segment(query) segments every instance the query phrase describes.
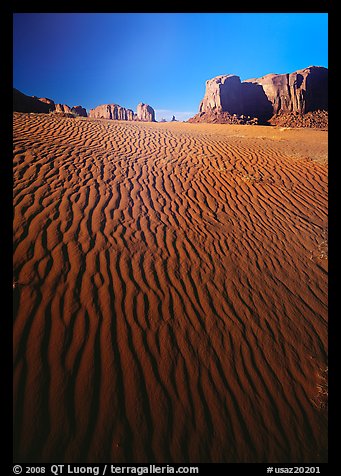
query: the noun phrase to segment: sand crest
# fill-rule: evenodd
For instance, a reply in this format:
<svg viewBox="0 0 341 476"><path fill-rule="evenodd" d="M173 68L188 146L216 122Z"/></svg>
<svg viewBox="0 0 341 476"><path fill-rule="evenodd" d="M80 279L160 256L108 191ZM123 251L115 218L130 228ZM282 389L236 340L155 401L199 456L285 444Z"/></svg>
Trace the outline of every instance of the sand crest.
<svg viewBox="0 0 341 476"><path fill-rule="evenodd" d="M327 430L326 406L319 391L327 363L327 131L278 129L272 127L174 123L142 123L55 117L51 115L14 113L14 445L16 462L126 462L130 463L267 462L326 462Z"/></svg>

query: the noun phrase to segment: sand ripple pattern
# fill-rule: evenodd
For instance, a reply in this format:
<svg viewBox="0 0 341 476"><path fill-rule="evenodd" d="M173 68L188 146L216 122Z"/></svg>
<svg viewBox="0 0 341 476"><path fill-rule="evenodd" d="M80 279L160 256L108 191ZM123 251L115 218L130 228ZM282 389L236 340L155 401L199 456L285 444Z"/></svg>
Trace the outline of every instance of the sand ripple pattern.
<svg viewBox="0 0 341 476"><path fill-rule="evenodd" d="M325 131L277 131L275 136L272 128L193 124L150 124L51 117L47 115L14 114L14 436L15 462L136 462L186 463L205 462L326 462L326 408L317 400L318 378L327 365L327 167L320 155L327 152Z"/></svg>

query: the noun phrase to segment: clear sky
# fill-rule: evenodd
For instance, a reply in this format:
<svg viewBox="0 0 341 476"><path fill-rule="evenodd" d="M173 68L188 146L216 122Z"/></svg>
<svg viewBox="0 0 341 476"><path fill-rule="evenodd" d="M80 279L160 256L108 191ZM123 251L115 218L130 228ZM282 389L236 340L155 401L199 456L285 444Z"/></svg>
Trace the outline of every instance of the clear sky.
<svg viewBox="0 0 341 476"><path fill-rule="evenodd" d="M242 80L271 73L288 73L312 65L328 67L328 15L324 13L252 13L130 13L40 14L14 14L13 69L13 86L26 94L52 98L57 104L80 105L89 109L101 104L116 103L135 111L139 101L149 104L155 109L157 121L163 117L169 120L174 113L178 120L186 120L197 112L205 91L205 80L223 74L237 74Z"/></svg>

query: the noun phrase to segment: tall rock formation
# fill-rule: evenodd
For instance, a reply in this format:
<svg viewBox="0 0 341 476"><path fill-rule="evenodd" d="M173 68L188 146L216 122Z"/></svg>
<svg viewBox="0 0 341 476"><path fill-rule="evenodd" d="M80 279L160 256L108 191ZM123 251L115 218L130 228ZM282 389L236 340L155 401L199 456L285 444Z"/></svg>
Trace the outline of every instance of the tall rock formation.
<svg viewBox="0 0 341 476"><path fill-rule="evenodd" d="M97 118L117 120L126 120L130 121L134 120L135 116L134 112L130 109L125 108L116 104L104 104L106 105L101 105L94 108L89 111L89 118Z"/></svg>
<svg viewBox="0 0 341 476"><path fill-rule="evenodd" d="M154 109L150 106L146 104L140 102L137 106L137 120L141 121L150 122L155 122L155 113Z"/></svg>
<svg viewBox="0 0 341 476"><path fill-rule="evenodd" d="M241 82L239 77L234 75L222 75L206 81L206 90L205 95L199 106L199 114L207 114L225 112L232 114L256 117L265 122L274 115L291 112L303 114L318 110L328 110L328 68L311 66L289 74L269 74L260 78L254 78Z"/></svg>
<svg viewBox="0 0 341 476"><path fill-rule="evenodd" d="M218 112L222 112L227 111L233 114L242 114L243 107L242 98L241 82L239 77L235 75L222 75L206 81L206 90L205 95L199 106L199 112L205 112L214 109Z"/></svg>
<svg viewBox="0 0 341 476"><path fill-rule="evenodd" d="M132 120L155 122L155 113L154 109L150 106L143 103L139 103L137 107L137 113L135 114L131 109L127 109L123 107L116 104L109 104L101 105L89 111L89 118L100 118L116 120L121 120L134 121Z"/></svg>

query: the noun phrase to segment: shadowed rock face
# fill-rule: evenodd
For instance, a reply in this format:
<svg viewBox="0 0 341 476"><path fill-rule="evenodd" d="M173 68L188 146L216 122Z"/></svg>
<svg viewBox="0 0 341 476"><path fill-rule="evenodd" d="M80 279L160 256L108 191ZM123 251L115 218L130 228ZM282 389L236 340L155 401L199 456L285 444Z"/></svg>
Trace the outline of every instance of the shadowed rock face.
<svg viewBox="0 0 341 476"><path fill-rule="evenodd" d="M99 118L117 120L134 120L135 116L133 111L125 108L116 104L104 104L106 105L101 105L89 111L89 118Z"/></svg>
<svg viewBox="0 0 341 476"><path fill-rule="evenodd" d="M306 79L307 91L306 96L307 112L318 110L328 110L328 68L310 68L310 73Z"/></svg>
<svg viewBox="0 0 341 476"><path fill-rule="evenodd" d="M218 111L225 111L231 114L242 114L243 105L242 100L241 82L239 77L234 75L217 76L210 80L206 81L206 94L199 107L199 112L206 112L210 109L215 109Z"/></svg>
<svg viewBox="0 0 341 476"><path fill-rule="evenodd" d="M13 88L13 111L22 112L47 113L54 109L54 103L43 101L34 96L28 96L24 94L17 89ZM42 98L46 100L48 98Z"/></svg>
<svg viewBox="0 0 341 476"><path fill-rule="evenodd" d="M269 74L260 78L254 78L241 82L238 76L231 75L219 76L210 80L206 81L206 90L204 99L200 103L199 112L207 112L211 110L226 112L238 115L242 114L257 117L264 122L276 114L294 112L304 114L311 111L328 109L328 68L312 66L289 74Z"/></svg>
<svg viewBox="0 0 341 476"><path fill-rule="evenodd" d="M73 112L79 116L83 117L87 117L87 113L86 109L79 105L77 106L72 107L71 111Z"/></svg>
<svg viewBox="0 0 341 476"><path fill-rule="evenodd" d="M155 122L155 113L154 109L150 106L146 104L140 102L137 106L137 120L141 121L150 122Z"/></svg>
<svg viewBox="0 0 341 476"><path fill-rule="evenodd" d="M265 93L263 88L260 84L244 82L241 83L242 99L242 106L243 114L248 116L260 118L258 119L265 121L273 115L273 110L272 105L270 101Z"/></svg>
<svg viewBox="0 0 341 476"><path fill-rule="evenodd" d="M283 74L279 75L273 74L269 74L261 78L248 80L243 83L259 84L263 89L272 106L273 114L277 114L291 112L296 112L303 114L311 111L328 109L328 68L316 67L312 66L289 74Z"/></svg>

